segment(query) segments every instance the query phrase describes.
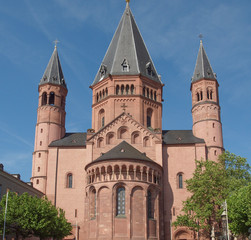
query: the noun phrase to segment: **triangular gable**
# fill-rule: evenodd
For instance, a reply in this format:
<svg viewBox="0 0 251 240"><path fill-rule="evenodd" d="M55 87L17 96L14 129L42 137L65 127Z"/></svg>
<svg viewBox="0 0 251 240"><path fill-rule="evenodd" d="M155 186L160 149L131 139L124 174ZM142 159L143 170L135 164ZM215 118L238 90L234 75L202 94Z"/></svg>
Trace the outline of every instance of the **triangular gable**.
<svg viewBox="0 0 251 240"><path fill-rule="evenodd" d="M86 140L89 141L95 140L104 135L112 130L116 129L116 130L120 127L122 127L124 122L129 122L132 126L136 127L138 131L139 131L143 134L152 138L152 139L156 138L154 139L161 141L161 140L156 134L156 133L147 128L132 118L132 116L127 113L124 112L121 114L112 121L106 125L102 128L96 133ZM118 128L115 127L117 126Z"/></svg>

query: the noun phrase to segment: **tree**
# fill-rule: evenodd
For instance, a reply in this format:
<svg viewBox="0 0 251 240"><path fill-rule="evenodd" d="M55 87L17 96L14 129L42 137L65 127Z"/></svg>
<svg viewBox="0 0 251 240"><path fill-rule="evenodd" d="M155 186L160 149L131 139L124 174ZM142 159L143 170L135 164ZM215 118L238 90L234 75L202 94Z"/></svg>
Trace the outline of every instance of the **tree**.
<svg viewBox="0 0 251 240"><path fill-rule="evenodd" d="M46 198L42 199L28 195L29 194L25 193L19 196L14 193L9 193L8 206L7 210L6 223L6 228L8 233L16 234L16 238L20 236L23 238L30 236L38 236L41 240L49 237L53 237L56 239L60 239L70 234L71 234L71 224L67 222L63 210L55 207ZM1 211L0 216L0 226L2 230L4 218L4 211ZM5 210L6 197L5 195L0 203L0 207Z"/></svg>
<svg viewBox="0 0 251 240"><path fill-rule="evenodd" d="M210 233L213 225L219 229L221 222L222 204L227 198L230 205L228 208L230 227L230 231L237 233L234 226L244 225L239 229L247 229L246 222L247 217L245 214L241 214L236 217L235 208L231 208L237 200L245 196L250 198L250 191L249 195L245 192L250 188L246 187L240 192L236 191L244 186L247 186L251 181L250 167L245 158L240 157L228 152L224 152L219 158L219 161L215 162L208 160L196 161L196 168L192 178L186 181L187 189L192 195L183 204L183 208L182 210L184 214L179 215L174 223L175 226L187 226L192 230L197 232L200 230L206 237L210 237ZM244 202L240 202L240 211L244 211L243 206Z"/></svg>
<svg viewBox="0 0 251 240"><path fill-rule="evenodd" d="M226 186L227 184L227 179L223 164L207 160L205 162L204 160L198 161L196 159L196 168L192 178L186 181L187 190L191 193L191 197L188 198L183 204L183 210L184 214L178 216L176 221L174 222L174 226L185 226L189 227L192 231L201 231L205 237L210 237L211 229L215 223L219 223L222 211L221 209L221 205L224 200L227 196Z"/></svg>
<svg viewBox="0 0 251 240"><path fill-rule="evenodd" d="M233 234L237 236L239 235L243 235L244 237L248 237L248 230L251 226L251 183L250 181L248 185L236 190L228 199L227 203L228 203L229 214L228 214L230 222L229 223L230 228Z"/></svg>

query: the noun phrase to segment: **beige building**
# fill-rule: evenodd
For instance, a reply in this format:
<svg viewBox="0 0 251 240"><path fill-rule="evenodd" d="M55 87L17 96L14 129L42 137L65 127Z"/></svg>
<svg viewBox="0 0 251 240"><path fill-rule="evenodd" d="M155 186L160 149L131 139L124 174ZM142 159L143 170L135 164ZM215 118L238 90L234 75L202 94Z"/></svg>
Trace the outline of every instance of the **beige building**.
<svg viewBox="0 0 251 240"><path fill-rule="evenodd" d="M16 194L21 194L26 192L31 195L35 196L42 197L44 194L38 190L34 188L33 188L31 183L27 183L22 181L19 174L11 174L4 171L4 167L3 164L0 164L0 198L1 200L2 196L6 194L8 190L14 192L18 193Z"/></svg>

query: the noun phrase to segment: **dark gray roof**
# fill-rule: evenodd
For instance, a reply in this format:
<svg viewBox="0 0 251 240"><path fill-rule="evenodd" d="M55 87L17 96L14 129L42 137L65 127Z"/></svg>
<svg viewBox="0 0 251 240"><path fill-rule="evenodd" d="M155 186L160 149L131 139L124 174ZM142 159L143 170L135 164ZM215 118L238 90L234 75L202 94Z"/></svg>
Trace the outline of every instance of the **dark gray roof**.
<svg viewBox="0 0 251 240"><path fill-rule="evenodd" d="M94 161L110 160L123 159L144 160L153 162L152 161L151 159L147 157L145 153L142 153L132 146L125 141L123 141L112 149L95 160Z"/></svg>
<svg viewBox="0 0 251 240"><path fill-rule="evenodd" d="M202 41L201 40L198 54L195 68L194 73L192 78L192 82L199 81L197 80L204 79L211 79L216 80L216 75L213 71L206 53L202 43Z"/></svg>
<svg viewBox="0 0 251 240"><path fill-rule="evenodd" d="M40 81L39 85L50 83L58 85L62 85L62 86L66 87L66 83L65 82L63 73L60 62L57 50L57 47L55 46L53 53L48 64L41 80Z"/></svg>
<svg viewBox="0 0 251 240"><path fill-rule="evenodd" d="M163 130L162 132L163 144L191 144L200 143L204 143L206 142L202 139L198 138L194 136L192 130Z"/></svg>
<svg viewBox="0 0 251 240"><path fill-rule="evenodd" d="M50 143L49 147L79 147L86 146L86 133L66 133L64 137L62 139L54 141Z"/></svg>
<svg viewBox="0 0 251 240"><path fill-rule="evenodd" d="M129 7L129 5L127 2L127 6L121 19L117 29L110 44L108 49L92 85L94 85L99 82L106 78L109 74L114 75L138 75L140 74L149 78L157 82L162 83L159 77L149 54L142 37L136 24L135 20Z"/></svg>

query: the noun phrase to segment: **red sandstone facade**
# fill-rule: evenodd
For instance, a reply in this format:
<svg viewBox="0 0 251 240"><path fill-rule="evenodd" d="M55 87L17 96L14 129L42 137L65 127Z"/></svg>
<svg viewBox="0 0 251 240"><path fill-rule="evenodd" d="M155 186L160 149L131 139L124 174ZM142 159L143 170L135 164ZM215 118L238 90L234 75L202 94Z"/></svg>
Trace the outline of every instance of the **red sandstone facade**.
<svg viewBox="0 0 251 240"><path fill-rule="evenodd" d="M65 209L66 216L73 226L73 235L69 239L77 238L81 240L101 239L106 240L147 240L195 239L196 235L185 228L175 229L171 226L177 215L181 213L182 203L189 196L184 181L192 177L195 166L195 159L207 159L216 160L223 149L222 131L218 90L218 84L201 43L193 79L191 84L192 104L193 130L181 131L162 130L162 91L163 85L156 71L135 23L127 2L127 7L94 82L91 86L93 93L92 116L92 127L85 132L79 133L65 133L65 104L67 93L67 88L65 83L56 48L47 67L44 75L39 84L39 94L38 113L33 157L32 180L35 187L44 193L56 206Z"/></svg>

